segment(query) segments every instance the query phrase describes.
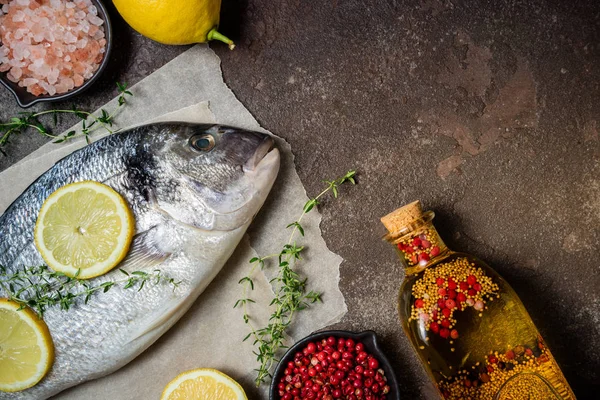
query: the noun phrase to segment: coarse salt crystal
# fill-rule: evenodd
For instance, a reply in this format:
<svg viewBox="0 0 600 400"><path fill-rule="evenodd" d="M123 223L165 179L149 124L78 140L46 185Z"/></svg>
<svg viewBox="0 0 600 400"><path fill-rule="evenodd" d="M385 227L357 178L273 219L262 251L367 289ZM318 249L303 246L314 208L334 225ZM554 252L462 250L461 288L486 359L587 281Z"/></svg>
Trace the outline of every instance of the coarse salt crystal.
<svg viewBox="0 0 600 400"><path fill-rule="evenodd" d="M39 80L34 78L25 78L23 81L24 86L30 86L35 84L39 82Z"/></svg>
<svg viewBox="0 0 600 400"><path fill-rule="evenodd" d="M26 14L23 11L19 10L13 15L12 20L14 22L21 22L25 20L25 18Z"/></svg>
<svg viewBox="0 0 600 400"><path fill-rule="evenodd" d="M57 82L59 74L59 70L55 68L53 68L50 72L47 77L47 80L49 84L54 84Z"/></svg>
<svg viewBox="0 0 600 400"><path fill-rule="evenodd" d="M22 76L22 72L21 68L17 67L12 67L10 71L10 73L14 78L18 79Z"/></svg>
<svg viewBox="0 0 600 400"><path fill-rule="evenodd" d="M47 64L43 63L42 64L38 69L37 72L42 76L46 77L49 73L51 69Z"/></svg>
<svg viewBox="0 0 600 400"><path fill-rule="evenodd" d="M17 29L14 33L14 38L17 39L21 39L29 32L27 31L29 30L21 28L23 29Z"/></svg>
<svg viewBox="0 0 600 400"><path fill-rule="evenodd" d="M19 61L23 59L24 57L24 48L21 46L15 46L13 49L13 56L14 60L18 60Z"/></svg>
<svg viewBox="0 0 600 400"><path fill-rule="evenodd" d="M62 1L58 0L0 0L1 11L0 17L0 72L6 72L6 76L35 95L63 93L80 86L97 70L106 50L106 42L102 19L97 16L98 10L89 0Z"/></svg>
<svg viewBox="0 0 600 400"><path fill-rule="evenodd" d="M47 42L53 42L55 41L55 37L53 32L51 31L45 31L44 34L44 38ZM46 43L48 44L50 43Z"/></svg>
<svg viewBox="0 0 600 400"><path fill-rule="evenodd" d="M11 72L12 72L12 68L11 71L8 72L6 76L10 81L15 83L19 82L19 78L14 77Z"/></svg>
<svg viewBox="0 0 600 400"><path fill-rule="evenodd" d="M30 65L37 69L41 68L43 66L44 62L45 61L41 58L36 58L38 59L34 59L32 64Z"/></svg>
<svg viewBox="0 0 600 400"><path fill-rule="evenodd" d="M33 46L29 47L29 51L31 52L31 57L35 59L42 59L43 63L43 59L46 54L46 49L41 45L35 45L37 46Z"/></svg>
<svg viewBox="0 0 600 400"><path fill-rule="evenodd" d="M44 29L41 25L42 24L34 24L36 25L32 26L30 30L31 32L34 36L43 33Z"/></svg>
<svg viewBox="0 0 600 400"><path fill-rule="evenodd" d="M74 74L73 76L73 80L76 87L78 87L82 85L84 81L84 78L80 75L78 74Z"/></svg>
<svg viewBox="0 0 600 400"><path fill-rule="evenodd" d="M67 77L63 79L62 80L67 87L69 91L70 90L74 88L74 82L72 78Z"/></svg>
<svg viewBox="0 0 600 400"><path fill-rule="evenodd" d="M77 42L77 36L76 36L72 33L69 31L67 32L66 32L63 38L65 43L73 43Z"/></svg>
<svg viewBox="0 0 600 400"><path fill-rule="evenodd" d="M55 87L56 93L60 94L65 93L68 91L67 85L61 82L60 82L55 85Z"/></svg>
<svg viewBox="0 0 600 400"><path fill-rule="evenodd" d="M25 63L19 60L12 58L14 59L9 59L9 66L14 67L24 67L25 65Z"/></svg>
<svg viewBox="0 0 600 400"><path fill-rule="evenodd" d="M50 0L50 6L54 9L56 10L60 10L64 8L64 5L62 0Z"/></svg>
<svg viewBox="0 0 600 400"><path fill-rule="evenodd" d="M90 14L88 14L87 18L90 23L94 25L98 26L102 25L104 21L100 18L94 15Z"/></svg>

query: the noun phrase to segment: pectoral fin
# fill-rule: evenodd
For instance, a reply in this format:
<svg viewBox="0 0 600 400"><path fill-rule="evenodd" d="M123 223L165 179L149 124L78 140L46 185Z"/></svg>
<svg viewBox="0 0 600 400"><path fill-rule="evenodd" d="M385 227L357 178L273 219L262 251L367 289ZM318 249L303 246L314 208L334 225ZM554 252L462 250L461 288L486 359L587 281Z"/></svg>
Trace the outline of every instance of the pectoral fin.
<svg viewBox="0 0 600 400"><path fill-rule="evenodd" d="M130 272L141 270L155 269L156 268L171 256L171 253L162 249L160 244L158 241L157 228L156 226L148 230L135 236L127 256L122 263L122 268Z"/></svg>

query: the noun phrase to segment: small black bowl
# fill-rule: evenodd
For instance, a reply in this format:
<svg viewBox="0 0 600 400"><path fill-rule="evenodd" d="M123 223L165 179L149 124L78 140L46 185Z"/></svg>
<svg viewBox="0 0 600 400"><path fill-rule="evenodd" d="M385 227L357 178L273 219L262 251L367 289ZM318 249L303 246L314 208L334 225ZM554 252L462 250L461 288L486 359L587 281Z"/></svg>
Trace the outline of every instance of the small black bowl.
<svg viewBox="0 0 600 400"><path fill-rule="evenodd" d="M296 353L303 350L309 342L317 342L332 336L338 338L352 338L355 342L359 342L363 343L367 352L374 355L379 362L379 368L384 370L387 383L390 387L390 392L386 395L386 399L391 400L400 400L399 388L396 377L390 363L379 346L377 340L375 332L371 331L365 331L360 333L338 330L332 330L314 333L302 339L289 348L278 364L274 373L270 388L269 400L280 400L278 385L283 376L288 362L293 360Z"/></svg>
<svg viewBox="0 0 600 400"><path fill-rule="evenodd" d="M27 108L39 102L50 102L63 100L76 95L84 91L94 83L105 68L108 62L112 46L112 27L108 13L105 7L100 0L91 0L97 8L98 12L98 16L104 20L105 38L107 42L104 56L98 68L92 77L84 82L82 86L62 94L57 94L52 96L48 95L44 95L36 96L28 92L25 87L21 87L6 78L6 73L0 73L0 83L6 87L14 96L20 107Z"/></svg>

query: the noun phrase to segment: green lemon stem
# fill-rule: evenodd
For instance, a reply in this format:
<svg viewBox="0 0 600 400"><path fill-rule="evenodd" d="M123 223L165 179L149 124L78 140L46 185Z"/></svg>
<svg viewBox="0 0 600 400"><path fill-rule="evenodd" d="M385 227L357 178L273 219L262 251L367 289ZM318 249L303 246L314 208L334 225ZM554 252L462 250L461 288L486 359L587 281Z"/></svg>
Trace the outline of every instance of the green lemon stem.
<svg viewBox="0 0 600 400"><path fill-rule="evenodd" d="M207 37L208 41L213 40L218 40L227 44L230 50L234 50L235 46L234 42L230 39L218 32L216 27L214 28L208 32Z"/></svg>

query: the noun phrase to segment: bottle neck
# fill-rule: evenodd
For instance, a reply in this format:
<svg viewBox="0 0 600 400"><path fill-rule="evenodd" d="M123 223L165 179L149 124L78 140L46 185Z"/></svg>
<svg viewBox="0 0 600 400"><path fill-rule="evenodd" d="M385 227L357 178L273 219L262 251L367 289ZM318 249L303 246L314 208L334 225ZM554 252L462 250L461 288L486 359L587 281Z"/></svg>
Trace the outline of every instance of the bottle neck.
<svg viewBox="0 0 600 400"><path fill-rule="evenodd" d="M412 226L408 230L404 230L400 233L387 235L385 239L394 245L399 256L401 262L409 275L417 273L423 270L448 254L449 250L440 237L432 222L433 217L433 213Z"/></svg>

